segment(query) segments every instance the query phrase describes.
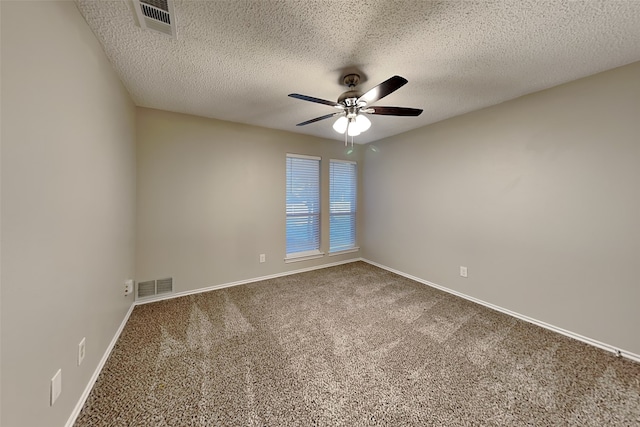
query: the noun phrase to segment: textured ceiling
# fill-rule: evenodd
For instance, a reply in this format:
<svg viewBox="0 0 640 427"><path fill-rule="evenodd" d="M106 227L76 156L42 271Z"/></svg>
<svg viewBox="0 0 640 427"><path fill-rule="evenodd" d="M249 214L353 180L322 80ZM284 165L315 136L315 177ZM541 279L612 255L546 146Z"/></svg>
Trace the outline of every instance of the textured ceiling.
<svg viewBox="0 0 640 427"><path fill-rule="evenodd" d="M336 111L332 107L289 98L287 94L294 92L334 101L345 89L341 77L348 71L358 70L363 78L359 88L365 91L396 74L409 79L409 83L376 104L420 108L425 112L419 117L371 116L372 128L356 138L356 142L369 142L576 79L640 60L640 0L606 0L404 1L376 0L349 1L319 0L266 0L174 1L178 39L137 27L131 4L126 1L77 0L78 7L137 105L337 139L342 138L331 129L332 119L296 128L296 123Z"/></svg>

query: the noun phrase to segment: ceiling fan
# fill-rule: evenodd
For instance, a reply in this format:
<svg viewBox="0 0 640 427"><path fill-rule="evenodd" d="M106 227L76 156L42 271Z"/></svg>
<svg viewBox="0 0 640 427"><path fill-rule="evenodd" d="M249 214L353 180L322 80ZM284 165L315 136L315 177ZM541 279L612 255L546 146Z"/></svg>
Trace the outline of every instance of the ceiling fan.
<svg viewBox="0 0 640 427"><path fill-rule="evenodd" d="M385 106L372 106L372 104L397 90L408 82L405 78L395 75L365 93L355 89L360 80L359 74L348 74L343 77L343 82L349 89L338 97L337 102L331 101L294 93L288 95L290 97L331 106L340 110L340 111L311 119L297 124L297 126L302 126L337 116L340 116L333 126L337 133L344 133L346 146L348 136L354 137L367 130L371 125L371 121L364 115L369 114L399 116L419 116L423 110L413 108Z"/></svg>

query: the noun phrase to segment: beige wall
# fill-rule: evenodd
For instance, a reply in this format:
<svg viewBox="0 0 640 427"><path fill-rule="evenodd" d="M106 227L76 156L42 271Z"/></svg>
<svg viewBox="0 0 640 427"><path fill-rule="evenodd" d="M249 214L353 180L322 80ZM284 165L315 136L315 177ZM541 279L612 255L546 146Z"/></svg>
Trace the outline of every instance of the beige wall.
<svg viewBox="0 0 640 427"><path fill-rule="evenodd" d="M363 252L366 258L403 272L639 355L640 285L637 273L640 257L640 62L626 66L374 143L378 151L368 150L365 155L364 184ZM468 266L468 279L459 276L460 265Z"/></svg>
<svg viewBox="0 0 640 427"><path fill-rule="evenodd" d="M65 424L133 300L122 295L123 281L130 276L142 280L173 276L176 293L351 259L360 252L285 265L285 157L287 152L322 156L323 219L322 250L328 251L328 160L332 158L358 160L360 201L358 234L365 258L640 355L638 332L640 289L634 272L640 258L640 120L640 64L635 64L358 148L349 155L341 142L143 108L135 109L98 44L72 2L1 2L1 192L0 230L2 426L56 426ZM49 406L49 381L59 367L63 372L63 393L54 407ZM87 355L82 367L76 366L77 343L87 337ZM467 280L457 276L460 264L470 268ZM266 253L267 263L259 264L258 254Z"/></svg>
<svg viewBox="0 0 640 427"><path fill-rule="evenodd" d="M360 257L359 252L307 261L285 264L285 170L287 153L321 156L322 222L321 250L328 252L328 160L332 158L360 161L360 147L349 155L342 141L324 139L228 122L142 108L138 108L137 164L138 178L136 277L138 281L174 277L174 292L182 292ZM266 254L266 263L259 263L260 253Z"/></svg>
<svg viewBox="0 0 640 427"><path fill-rule="evenodd" d="M134 275L135 177L135 108L73 2L17 2L1 1L2 59L2 151L1 160L2 204L1 224L2 278L1 324L2 358L2 426L63 426L68 419L132 302L132 297L123 297L123 281ZM48 406L50 378L62 367L62 394L53 407ZM82 366L76 366L78 342L86 336L86 356Z"/></svg>

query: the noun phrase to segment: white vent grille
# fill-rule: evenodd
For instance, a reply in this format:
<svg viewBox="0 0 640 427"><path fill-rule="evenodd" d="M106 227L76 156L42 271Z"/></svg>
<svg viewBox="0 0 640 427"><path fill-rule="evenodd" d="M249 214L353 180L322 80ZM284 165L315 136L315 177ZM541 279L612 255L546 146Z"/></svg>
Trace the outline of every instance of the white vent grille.
<svg viewBox="0 0 640 427"><path fill-rule="evenodd" d="M157 294L172 292L173 288L173 279L171 278L166 278L164 279L158 279L156 283L156 288Z"/></svg>
<svg viewBox="0 0 640 427"><path fill-rule="evenodd" d="M163 278L165 279L151 280L138 283L137 288L136 299L155 296L160 294L171 293L173 292L173 278Z"/></svg>
<svg viewBox="0 0 640 427"><path fill-rule="evenodd" d="M147 29L169 35L175 38L177 37L176 33L175 16L173 5L173 0L132 0L140 28Z"/></svg>
<svg viewBox="0 0 640 427"><path fill-rule="evenodd" d="M155 285L155 280L150 281L140 282L138 284L137 294L137 298L142 298L155 295L156 294Z"/></svg>

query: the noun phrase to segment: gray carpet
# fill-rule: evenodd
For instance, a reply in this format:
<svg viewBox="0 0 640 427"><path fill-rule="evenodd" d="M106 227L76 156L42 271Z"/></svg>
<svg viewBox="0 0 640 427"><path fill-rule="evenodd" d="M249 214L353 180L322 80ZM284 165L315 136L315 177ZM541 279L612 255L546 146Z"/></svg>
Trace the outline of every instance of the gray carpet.
<svg viewBox="0 0 640 427"><path fill-rule="evenodd" d="M136 307L77 420L75 426L449 426L640 426L640 365L611 354L361 262L349 264Z"/></svg>

